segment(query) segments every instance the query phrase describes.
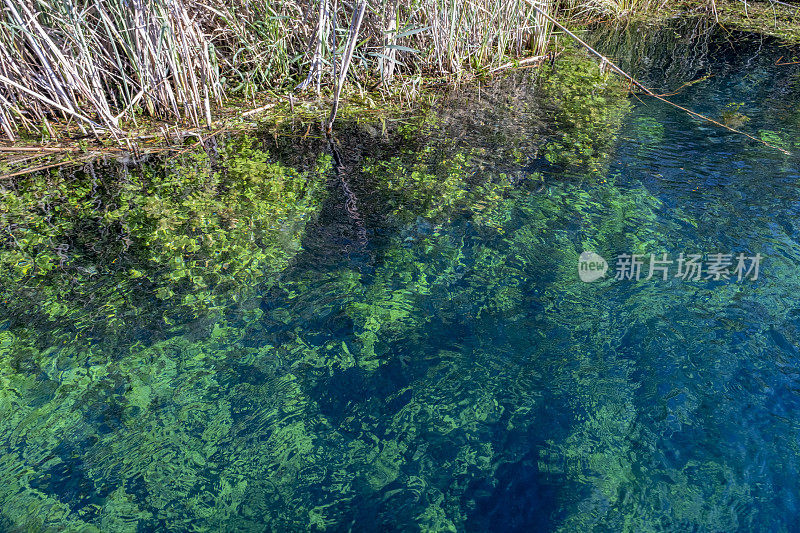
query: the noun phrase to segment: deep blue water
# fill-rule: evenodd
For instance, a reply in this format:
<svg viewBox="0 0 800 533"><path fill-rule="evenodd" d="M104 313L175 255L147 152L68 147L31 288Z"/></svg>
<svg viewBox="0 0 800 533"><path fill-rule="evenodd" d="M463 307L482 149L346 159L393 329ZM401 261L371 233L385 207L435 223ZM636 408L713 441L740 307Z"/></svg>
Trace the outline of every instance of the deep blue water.
<svg viewBox="0 0 800 533"><path fill-rule="evenodd" d="M513 91L487 94L466 121L457 108L411 139L340 146L343 167L325 170L322 189L304 212L272 212L261 204L239 217L237 207L266 190L261 182L231 203L224 231L213 234L212 250L244 220L245 235L228 256L196 258L175 235L208 236L223 204L204 210L203 195L184 185L174 191L192 207L182 219L150 205L124 219L98 215L82 225L60 221L55 196L30 201L38 222L15 221L8 234L45 235L43 247L70 241L66 262L49 274L14 282L22 303L3 302L0 451L0 527L10 531L297 531L796 531L800 514L800 187L800 68L775 64L787 48L716 36L692 65L679 51L629 66L653 86L676 91L671 101L720 120L724 113L742 129L790 151L789 155L692 117L659 101L625 96L607 104L623 109L619 130L601 114L560 110L536 79L513 87L534 92L503 113L492 114ZM671 270L668 279L613 280L618 254L643 254L665 254L761 254L759 278L682 280ZM119 191L91 180L87 169L76 170L88 208L110 213L128 190L157 194L171 164L156 159L145 177L136 169L102 171L128 184ZM555 144L567 119L592 140L609 137L603 153L568 162L539 155ZM215 275L178 277L177 256L211 271L216 263L245 265L232 280L218 282L210 293L235 296L199 308L193 299ZM590 284L579 280L578 261L582 252L597 252L609 262L609 275ZM6 207L27 197L22 184L3 195ZM258 145L288 160L286 148L267 138ZM502 150L513 143L530 152L515 160ZM223 180L208 197L233 193ZM62 299L69 311L51 310Z"/></svg>

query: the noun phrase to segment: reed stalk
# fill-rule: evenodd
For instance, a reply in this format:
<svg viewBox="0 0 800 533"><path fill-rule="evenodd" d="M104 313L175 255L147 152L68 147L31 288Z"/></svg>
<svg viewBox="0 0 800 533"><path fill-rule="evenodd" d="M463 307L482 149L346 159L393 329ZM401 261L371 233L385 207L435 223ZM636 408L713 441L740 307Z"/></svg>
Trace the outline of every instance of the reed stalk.
<svg viewBox="0 0 800 533"><path fill-rule="evenodd" d="M184 120L198 126L203 120L210 124L211 101L219 102L222 96L217 67L213 62L207 37L182 3L175 0L60 0L50 3L39 0L5 0L0 18L0 121L7 136L12 139L21 127L31 132L36 123L47 123L54 118L75 119L95 132L102 131L121 134L120 120L133 118L139 102L153 116L173 121ZM14 120L23 115L26 120Z"/></svg>
<svg viewBox="0 0 800 533"><path fill-rule="evenodd" d="M332 110L327 125L327 132L330 133L337 114L342 88L346 79L349 68L358 38L365 11L367 6L367 1L362 1L355 7L348 34L348 37L342 57L339 75L336 84Z"/></svg>
<svg viewBox="0 0 800 533"><path fill-rule="evenodd" d="M571 0L537 0L536 8L525 0L387 0L359 1L345 6L361 16L348 20L348 13L331 10L331 0L197 0L0 0L0 133L10 140L21 134L54 136L53 123L72 123L83 131L124 136L143 114L175 124L212 127L215 110L227 95L252 98L257 91L267 91L278 94L313 88L319 96L324 87L333 91L336 108L347 80L361 88L380 84L384 89L413 98L423 76L443 77L454 82L472 74L497 72L522 59L542 56L547 51L552 25L542 12L553 14ZM334 66L336 28L345 28L352 23L342 54L341 68ZM612 0L637 6L656 0ZM602 0L579 0L587 5Z"/></svg>

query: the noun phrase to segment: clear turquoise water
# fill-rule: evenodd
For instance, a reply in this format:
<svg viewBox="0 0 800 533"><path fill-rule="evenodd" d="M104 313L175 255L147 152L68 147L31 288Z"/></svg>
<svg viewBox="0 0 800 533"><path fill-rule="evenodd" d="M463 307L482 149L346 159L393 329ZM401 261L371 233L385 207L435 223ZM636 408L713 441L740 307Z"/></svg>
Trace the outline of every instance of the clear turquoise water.
<svg viewBox="0 0 800 533"><path fill-rule="evenodd" d="M797 531L800 449L800 202L800 69L774 63L787 49L714 40L701 59L680 75L680 53L634 67L654 86L673 88L709 72L713 77L682 89L672 100L715 118L731 106L750 119L741 128L790 149L789 156L653 101L608 102L624 111L619 128L601 112L588 121L545 89L548 80L516 82L461 109L443 111L443 119L401 140L381 141L379 131L350 132L372 140L340 146L344 168L313 171L314 157L297 156L305 141L260 140L256 145L304 172L300 177L252 165L262 154L237 148L194 163L155 160L124 168L112 162L74 171L61 182L55 174L6 187L3 198L7 276L3 288L0 391L0 528L11 531L198 531L389 530L464 531ZM579 281L577 267L581 251L595 251L610 260L620 253L759 253L764 257L759 280ZM597 141L603 153L564 159L558 131L572 124L570 143ZM297 207L278 209L290 197ZM207 172L222 165L222 178Z"/></svg>

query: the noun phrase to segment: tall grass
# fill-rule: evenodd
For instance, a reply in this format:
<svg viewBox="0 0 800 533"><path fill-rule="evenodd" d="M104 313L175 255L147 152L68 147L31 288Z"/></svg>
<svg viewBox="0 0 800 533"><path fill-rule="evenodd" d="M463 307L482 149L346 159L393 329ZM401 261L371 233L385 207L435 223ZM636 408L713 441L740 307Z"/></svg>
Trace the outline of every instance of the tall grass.
<svg viewBox="0 0 800 533"><path fill-rule="evenodd" d="M182 3L173 0L59 0L52 2L41 0L3 0L4 6L0 19L0 115L6 135L11 138L19 127L35 132L42 126L49 129L50 120L57 117L76 121L85 130L107 130L114 134L122 134L122 118L134 118L135 109L143 109L153 116L171 120L186 120L196 125L210 121L211 103L220 99L219 73L213 45Z"/></svg>
<svg viewBox="0 0 800 533"><path fill-rule="evenodd" d="M302 68L302 64L308 53L310 41L315 31L321 2L279 0L202 0L196 3L183 0L207 35L208 40L215 47L226 89L230 92L245 94L266 88L285 90L291 88Z"/></svg>
<svg viewBox="0 0 800 533"><path fill-rule="evenodd" d="M52 121L71 122L87 132L109 132L120 137L141 112L173 123L210 124L213 110L228 94L252 95L258 91L319 90L336 86L333 68L347 48L353 59L348 79L363 85L378 81L385 87L425 75L460 77L467 73L497 68L512 58L543 54L551 28L526 0L373 0L369 2L357 40L348 42L348 27L355 3L333 0L199 0L0 0L0 130L11 140L21 132L53 134ZM541 0L542 7L553 10L551 0Z"/></svg>
<svg viewBox="0 0 800 533"><path fill-rule="evenodd" d="M546 26L537 18L535 10L525 0L418 0L402 10L396 20L402 28L397 35L406 47L410 46L423 52L412 58L403 47L404 55L409 61L418 61L422 68L443 75L460 73L466 70L489 69L503 63L509 55L514 56L539 53L544 49L549 33ZM414 32L414 28L425 28L425 31Z"/></svg>
<svg viewBox="0 0 800 533"><path fill-rule="evenodd" d="M610 20L617 19L624 19L638 13L651 12L663 7L669 0L561 0L560 10L574 19L589 18L595 19L598 18Z"/></svg>

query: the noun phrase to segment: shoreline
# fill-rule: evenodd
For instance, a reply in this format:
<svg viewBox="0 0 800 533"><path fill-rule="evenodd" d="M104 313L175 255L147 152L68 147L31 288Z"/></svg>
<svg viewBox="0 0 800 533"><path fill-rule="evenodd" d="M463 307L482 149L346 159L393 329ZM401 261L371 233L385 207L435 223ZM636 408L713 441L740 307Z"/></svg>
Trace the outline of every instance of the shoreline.
<svg viewBox="0 0 800 533"><path fill-rule="evenodd" d="M197 148L221 133L249 133L259 131L276 131L280 125L291 122L305 128L302 138L311 135L325 136L323 124L333 104L333 88L325 87L319 95L278 94L270 91L257 92L249 97L225 97L223 105L213 110L211 127L197 127L185 122L169 122L144 116L139 108L134 118L119 123L126 135L120 136L108 131L97 136L83 133L75 121L49 123L56 139L45 138L44 130L38 142L32 135L23 136L14 142L0 141L0 179L97 157L175 152L181 153ZM559 56L566 36L556 33L545 56L513 58L508 62L490 71L462 71L458 76L416 77L411 82L400 75L388 90L378 84L370 89L345 85L338 114L339 121L399 120L423 115L439 100L458 87L482 82L516 70L537 68L546 60ZM749 4L747 11L735 1L716 4L716 23L725 31L738 31L762 35L779 40L789 46L800 44L800 7L795 9L782 4ZM658 13L634 13L624 20L605 20L583 21L576 29L583 32L593 23L609 25L639 23L657 25L674 18L709 17L713 22L714 14L708 12L708 4L692 0L678 5L673 5ZM793 64L798 58L787 53L786 64ZM30 169L18 168L22 163L29 163ZM785 22L785 27L777 27L773 22Z"/></svg>

